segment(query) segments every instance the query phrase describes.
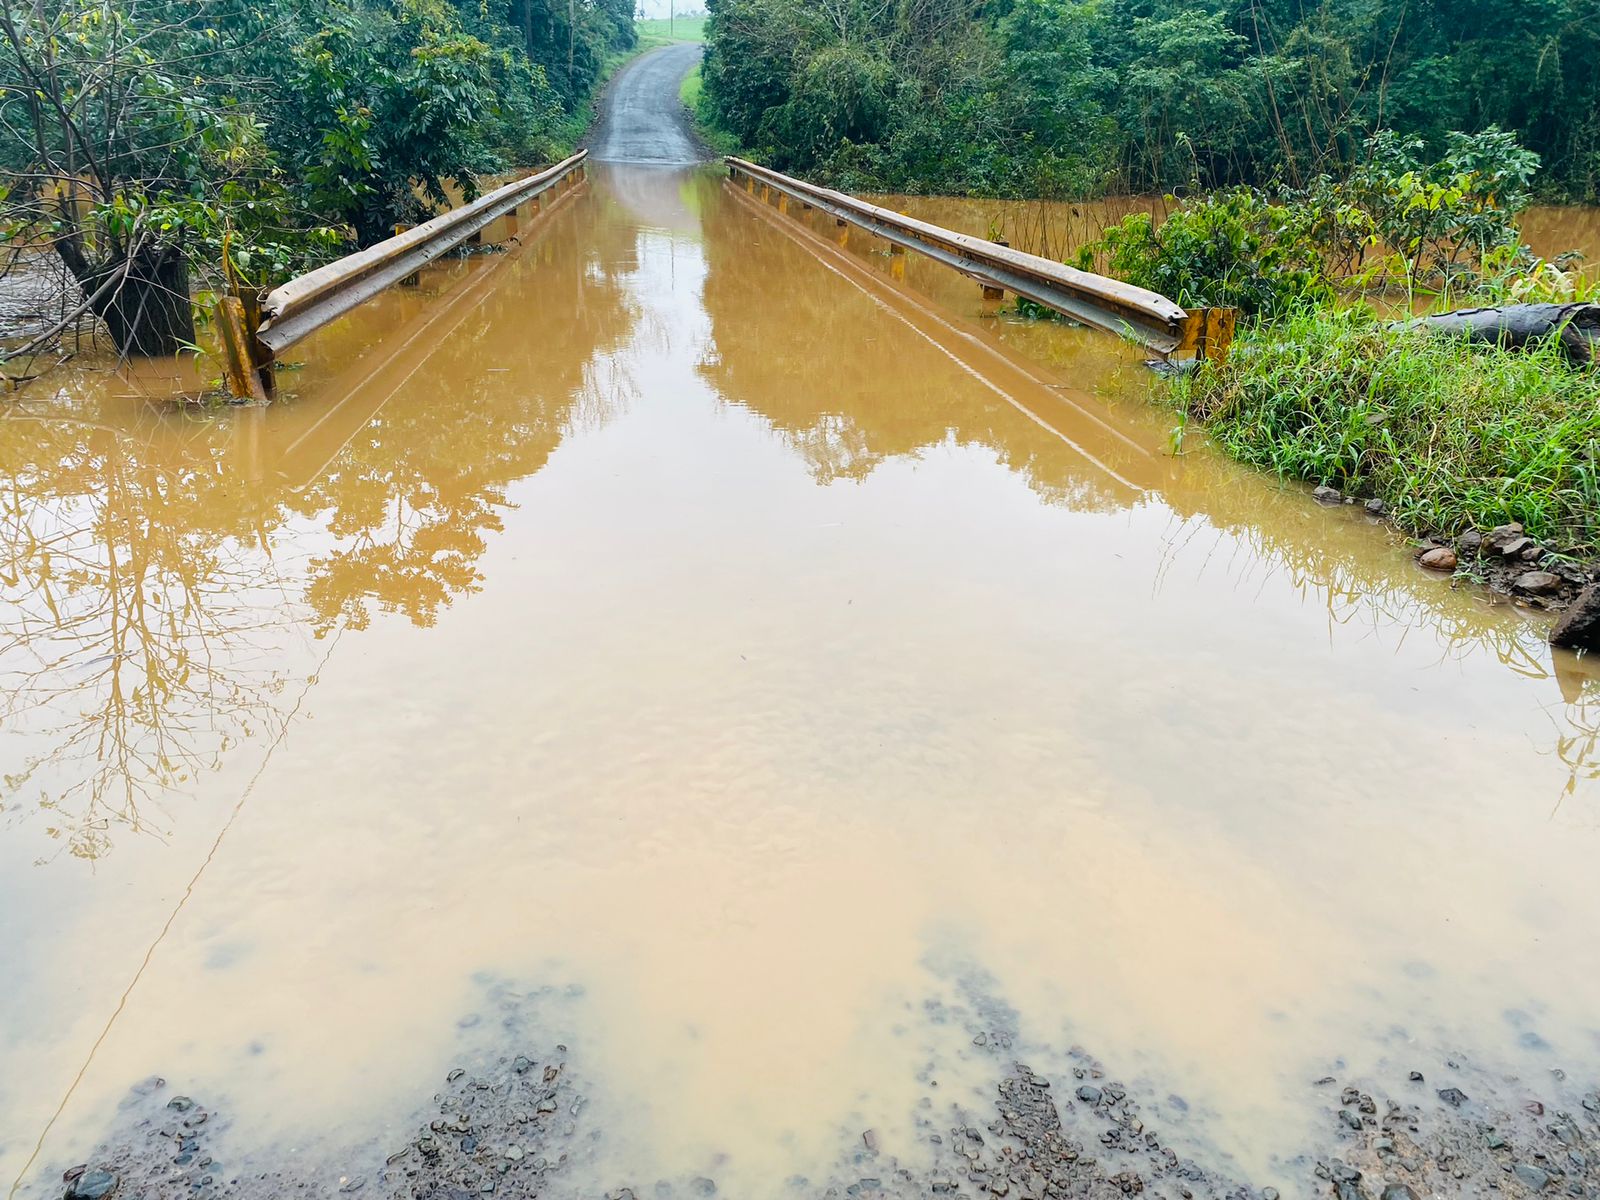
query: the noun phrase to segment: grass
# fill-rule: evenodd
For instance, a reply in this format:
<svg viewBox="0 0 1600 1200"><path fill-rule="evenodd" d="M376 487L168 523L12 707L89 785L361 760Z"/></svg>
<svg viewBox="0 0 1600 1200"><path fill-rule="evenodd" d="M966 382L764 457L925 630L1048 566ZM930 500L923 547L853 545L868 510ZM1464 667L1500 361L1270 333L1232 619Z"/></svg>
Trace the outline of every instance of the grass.
<svg viewBox="0 0 1600 1200"><path fill-rule="evenodd" d="M704 40L705 16L695 17L678 17L670 22L665 18L639 19L634 23L641 47L648 48L680 42L699 42Z"/></svg>
<svg viewBox="0 0 1600 1200"><path fill-rule="evenodd" d="M1570 364L1553 341L1535 351L1508 351L1421 332L1395 333L1364 313L1309 309L1242 334L1227 365L1208 367L1175 383L1174 400L1187 416L1203 421L1215 441L1243 461L1286 478L1331 485L1353 495L1383 499L1397 524L1413 533L1454 534L1520 520L1531 536L1561 551L1588 555L1600 548L1600 368Z"/></svg>
<svg viewBox="0 0 1600 1200"><path fill-rule="evenodd" d="M679 97L692 116L697 132L703 141L718 155L738 154L741 149L738 140L732 133L717 126L711 119L703 100L703 79L701 66L697 64L688 73L680 84Z"/></svg>

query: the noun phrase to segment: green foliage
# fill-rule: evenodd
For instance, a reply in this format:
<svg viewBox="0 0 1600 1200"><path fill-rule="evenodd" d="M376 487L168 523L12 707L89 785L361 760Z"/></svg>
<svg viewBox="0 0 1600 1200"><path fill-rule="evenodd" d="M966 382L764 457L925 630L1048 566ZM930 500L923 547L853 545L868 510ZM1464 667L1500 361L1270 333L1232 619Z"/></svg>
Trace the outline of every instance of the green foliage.
<svg viewBox="0 0 1600 1200"><path fill-rule="evenodd" d="M1248 331L1225 366L1211 365L1176 384L1176 401L1187 415L1205 420L1213 437L1239 459L1282 476L1385 500L1399 523L1412 531L1448 534L1519 520L1541 542L1585 553L1600 548L1600 372L1568 362L1553 339L1533 352L1503 350L1422 332L1395 333L1365 313L1300 310L1281 325Z"/></svg>
<svg viewBox="0 0 1600 1200"><path fill-rule="evenodd" d="M263 288L359 244L389 236L395 223L419 221L457 191L471 197L480 175L551 159L565 150L605 62L635 44L631 0L266 0L37 0L0 6L0 165L9 183L0 193L0 244L54 248L90 297L106 286L94 311L112 324L108 297L145 287L168 308L182 308L188 282L220 287L224 241L231 242L236 276Z"/></svg>
<svg viewBox="0 0 1600 1200"><path fill-rule="evenodd" d="M1444 161L1457 153L1450 132L1500 130L1544 164L1539 186L1545 193L1581 200L1600 196L1600 0L1266 0L826 0L714 0L707 22L706 101L716 124L771 164L855 186L911 191L1040 196L1249 184L1310 190L1322 175L1342 180L1362 159L1371 132L1398 130L1393 149L1422 161ZM843 66L848 105L871 100L868 122L830 111L815 90ZM1432 179L1418 186L1450 188L1448 179Z"/></svg>
<svg viewBox="0 0 1600 1200"><path fill-rule="evenodd" d="M1158 226L1147 212L1133 213L1080 252L1079 266L1091 270L1101 268L1113 276L1171 297L1184 306L1228 306L1252 316L1276 317L1304 303L1330 300L1333 291L1304 207L1273 203L1247 188L1234 188L1215 193L1178 209Z"/></svg>
<svg viewBox="0 0 1600 1200"><path fill-rule="evenodd" d="M1080 252L1079 263L1191 304L1233 306L1247 315L1272 319L1304 303L1325 303L1332 298L1335 282L1401 280L1409 290L1481 288L1487 274L1498 274L1507 288L1520 262L1517 217L1529 200L1528 184L1538 161L1508 134L1494 128L1475 135L1448 133L1444 157L1425 162L1421 140L1383 132L1369 140L1364 159L1345 181L1322 176L1304 191L1284 190L1276 200L1244 187L1222 189L1179 207L1159 227L1146 212L1132 214Z"/></svg>

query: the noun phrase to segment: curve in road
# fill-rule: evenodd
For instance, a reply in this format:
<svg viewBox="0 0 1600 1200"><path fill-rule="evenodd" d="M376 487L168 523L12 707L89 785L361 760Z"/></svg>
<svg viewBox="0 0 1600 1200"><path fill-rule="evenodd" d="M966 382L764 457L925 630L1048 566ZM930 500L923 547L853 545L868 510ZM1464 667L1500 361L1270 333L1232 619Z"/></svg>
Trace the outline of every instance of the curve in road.
<svg viewBox="0 0 1600 1200"><path fill-rule="evenodd" d="M594 161L682 166L703 161L706 156L690 128L685 109L679 97L680 82L699 61L703 48L700 43L682 43L647 52L626 65L613 79L604 96L598 121L587 142Z"/></svg>

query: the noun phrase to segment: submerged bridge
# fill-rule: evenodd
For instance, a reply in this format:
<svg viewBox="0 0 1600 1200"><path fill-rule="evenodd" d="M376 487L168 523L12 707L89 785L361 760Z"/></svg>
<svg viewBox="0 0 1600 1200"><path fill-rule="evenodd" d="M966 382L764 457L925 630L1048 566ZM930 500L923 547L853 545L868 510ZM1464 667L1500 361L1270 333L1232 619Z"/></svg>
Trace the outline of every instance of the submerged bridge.
<svg viewBox="0 0 1600 1200"><path fill-rule="evenodd" d="M263 297L238 290L217 303L229 391L238 399L266 400L274 391L276 359L282 352L390 287L414 283L423 268L462 246L477 243L497 221L500 240L516 240L524 223L535 221L565 193L584 184L589 161L675 168L703 161L677 98L677 83L698 58L699 46L681 45L646 54L618 78L604 101L592 147L379 243L300 276ZM1234 335L1235 311L1223 308L1187 309L1159 293L907 216L847 194L803 181L733 155L723 159L729 185L801 224L831 220L838 245L847 246L853 229L885 245L898 278L903 278L903 256L913 251L977 281L986 299L999 300L1010 292L1075 322L1137 343L1164 361L1224 357Z"/></svg>

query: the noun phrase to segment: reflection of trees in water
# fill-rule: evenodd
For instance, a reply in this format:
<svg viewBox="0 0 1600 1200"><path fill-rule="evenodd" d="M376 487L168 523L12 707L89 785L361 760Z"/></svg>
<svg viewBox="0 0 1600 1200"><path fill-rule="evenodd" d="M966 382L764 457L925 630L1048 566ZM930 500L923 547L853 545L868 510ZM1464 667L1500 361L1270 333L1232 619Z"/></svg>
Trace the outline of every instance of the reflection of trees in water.
<svg viewBox="0 0 1600 1200"><path fill-rule="evenodd" d="M174 463L145 459L118 432L53 422L10 420L0 450L7 482L0 512L0 679L5 687L0 723L23 758L3 778L6 825L35 817L71 856L93 859L108 850L114 828L163 834L162 795L216 765L232 745L278 727L275 701L286 676L272 665L295 615L274 590L276 567L244 537L258 515L218 499L230 483L209 441L191 441L192 458ZM223 527L207 518L220 510L229 515Z"/></svg>
<svg viewBox="0 0 1600 1200"><path fill-rule="evenodd" d="M575 421L603 421L608 409L594 398L591 360L626 338L633 318L614 261L626 258L631 229L613 224L608 230L574 230L523 267L520 286L501 287L430 359L426 378L457 381L448 395L415 385L399 393L301 492L252 485L231 452L229 417L205 421L169 415L129 427L115 399L104 403L104 424L94 401L61 399L89 420L61 413L5 420L0 457L5 480L0 521L0 727L8 737L0 814L6 828L40 825L73 856L94 860L110 850L117 829L164 836L174 816L165 806L174 791L215 768L242 742L280 733L288 711L282 700L292 674L309 671L304 636L342 626L365 628L374 610L394 612L427 627L456 596L477 589L488 535L501 529L509 485L540 470ZM582 303L551 303L530 314L529 289L548 295L551 278L581 287ZM333 549L313 554L298 549L317 534L287 527L306 517L338 539Z"/></svg>
<svg viewBox="0 0 1600 1200"><path fill-rule="evenodd" d="M414 387L397 396L346 446L332 469L292 498L293 509L316 520L340 540L335 550L312 561L307 591L320 632L339 624L365 629L374 610L401 613L420 626L430 626L455 596L478 590L484 578L477 564L487 545L485 535L501 531L509 484L537 473L574 425L601 422L611 415L596 399L595 360L623 342L636 319L621 272L631 266L633 230L587 207L578 210L538 248L538 260L515 264L522 272L494 290L430 357L429 378L452 381L448 393Z"/></svg>
<svg viewBox="0 0 1600 1200"><path fill-rule="evenodd" d="M820 482L864 478L886 460L919 455L944 443L986 447L1049 502L1077 510L1108 510L1127 507L1134 495L1110 481L1061 440L1051 436L927 339L943 337L935 326L925 336L846 279L819 266L815 254L778 230L749 229L760 218L731 212L706 227L707 274L701 299L712 323L714 349L701 367L702 374L723 396L767 418ZM736 198L722 197L724 207L738 205Z"/></svg>
<svg viewBox="0 0 1600 1200"><path fill-rule="evenodd" d="M989 448L1048 502L1081 511L1126 508L1133 494L1111 486L1076 453L998 397L969 380L933 346L861 291L818 265L814 255L777 228L749 238L745 221L724 220L708 225L704 304L713 324L715 352L701 369L727 397L768 418L820 482L864 477L889 458L915 456L946 441ZM1158 590L1177 561L1196 554L1234 579L1244 606L1275 576L1308 601L1325 607L1330 628L1359 628L1374 639L1431 639L1441 663L1484 653L1531 681L1554 680L1566 658L1554 657L1538 629L1498 607L1451 593L1441 581L1418 577L1407 557L1358 520L1308 520L1307 499L1299 489L1278 490L1268 480L1207 453L1145 466L1137 475L1175 515L1155 581ZM1600 685L1590 681L1547 710L1555 726L1549 746L1569 771L1568 794L1600 776Z"/></svg>

